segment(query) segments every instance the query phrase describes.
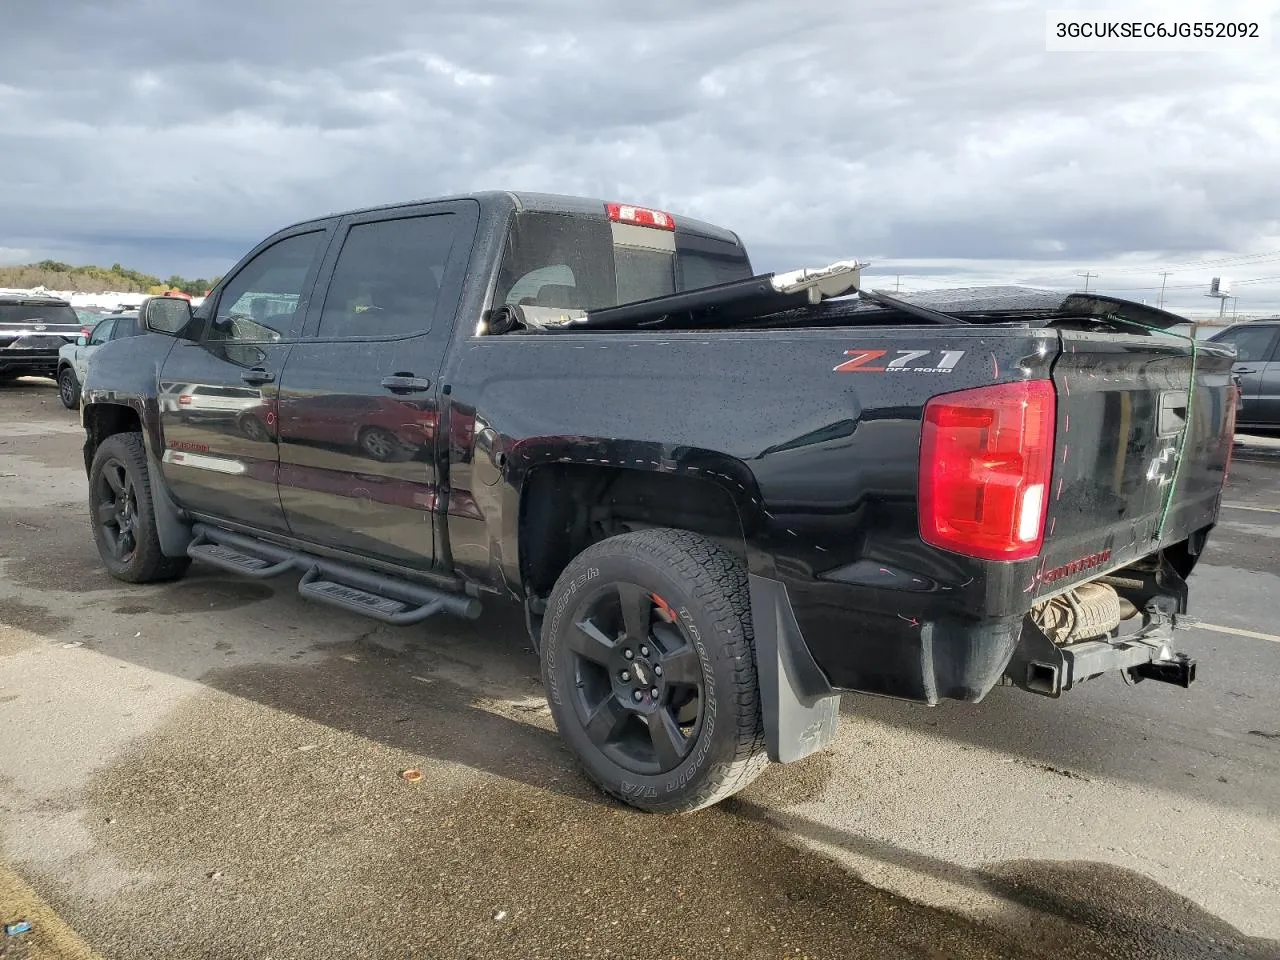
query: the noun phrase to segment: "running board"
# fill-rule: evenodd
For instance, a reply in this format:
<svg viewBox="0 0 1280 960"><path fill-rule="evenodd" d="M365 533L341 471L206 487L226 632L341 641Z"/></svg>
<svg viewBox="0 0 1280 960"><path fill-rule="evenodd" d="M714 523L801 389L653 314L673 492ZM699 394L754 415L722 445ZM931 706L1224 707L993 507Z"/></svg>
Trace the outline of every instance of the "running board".
<svg viewBox="0 0 1280 960"><path fill-rule="evenodd" d="M293 562L287 559L279 562L274 562L219 544L198 537L187 548L187 553L191 558L203 561L224 570L257 579L265 579L280 575L293 568Z"/></svg>
<svg viewBox="0 0 1280 960"><path fill-rule="evenodd" d="M320 580L320 571L315 566L304 574L299 583L298 590L303 597L395 625L405 625L417 623L443 610L442 600L436 599L416 606L412 604L383 596L333 581Z"/></svg>
<svg viewBox="0 0 1280 960"><path fill-rule="evenodd" d="M193 527L195 538L187 548L188 555L224 570L256 579L274 577L293 570L303 573L297 589L303 597L396 625L414 624L440 612L468 619L478 618L482 608L478 599L288 548L199 523Z"/></svg>

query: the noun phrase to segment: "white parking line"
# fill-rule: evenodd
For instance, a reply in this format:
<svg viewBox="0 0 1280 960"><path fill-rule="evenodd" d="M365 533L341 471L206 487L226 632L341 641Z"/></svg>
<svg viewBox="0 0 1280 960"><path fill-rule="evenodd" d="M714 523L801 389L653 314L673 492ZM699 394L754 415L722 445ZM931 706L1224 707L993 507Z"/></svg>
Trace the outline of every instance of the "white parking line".
<svg viewBox="0 0 1280 960"><path fill-rule="evenodd" d="M1280 643L1280 636L1241 628L1213 624L1200 621L1196 621L1193 627L1214 632Z"/></svg>
<svg viewBox="0 0 1280 960"><path fill-rule="evenodd" d="M1280 508L1273 508L1247 505L1235 503L1230 503L1224 502L1222 506L1234 509L1250 511L1271 513L1280 514Z"/></svg>

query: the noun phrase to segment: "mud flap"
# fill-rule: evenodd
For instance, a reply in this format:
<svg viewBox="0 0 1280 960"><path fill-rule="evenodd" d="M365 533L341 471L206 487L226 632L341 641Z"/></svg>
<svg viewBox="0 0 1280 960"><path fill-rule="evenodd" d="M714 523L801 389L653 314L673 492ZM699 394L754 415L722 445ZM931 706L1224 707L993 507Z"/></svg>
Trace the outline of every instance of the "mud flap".
<svg viewBox="0 0 1280 960"><path fill-rule="evenodd" d="M834 737L839 715L840 695L833 690L805 644L783 583L751 573L749 581L756 658L767 753L771 761L784 763L796 761L826 747Z"/></svg>
<svg viewBox="0 0 1280 960"><path fill-rule="evenodd" d="M161 551L166 557L181 557L187 555L187 549L193 538L191 522L185 519L171 497L159 462L148 452L148 478L151 491L157 534Z"/></svg>

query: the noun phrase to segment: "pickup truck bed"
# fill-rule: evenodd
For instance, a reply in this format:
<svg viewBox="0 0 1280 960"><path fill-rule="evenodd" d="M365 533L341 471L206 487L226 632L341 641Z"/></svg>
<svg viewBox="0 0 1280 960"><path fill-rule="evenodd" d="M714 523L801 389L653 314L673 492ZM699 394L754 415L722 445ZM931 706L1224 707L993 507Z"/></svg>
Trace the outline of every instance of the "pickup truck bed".
<svg viewBox="0 0 1280 960"><path fill-rule="evenodd" d="M1173 651L1171 631L1187 606L1186 580L1215 521L1230 451L1235 400L1229 353L1163 331L1180 318L1122 301L1008 289L899 300L857 290L858 264L812 273L755 276L733 233L657 211L567 198L497 194L346 214L288 228L254 249L193 316L182 302L151 300L141 314L154 335L100 347L85 387L86 456L96 536L107 569L127 580L180 576L190 557L258 578L299 571L304 596L399 624L446 612L473 617L483 595L523 602L558 726L592 778L611 794L650 811L695 810L742 788L768 759L794 761L830 741L844 690L920 701L979 700L1001 682L1053 697L1104 671L1188 685L1196 665ZM264 288L262 262L287 258L297 289ZM403 252L407 300L388 287L390 267ZM372 226L396 244L379 249ZM451 216L448 244L434 233Z"/></svg>

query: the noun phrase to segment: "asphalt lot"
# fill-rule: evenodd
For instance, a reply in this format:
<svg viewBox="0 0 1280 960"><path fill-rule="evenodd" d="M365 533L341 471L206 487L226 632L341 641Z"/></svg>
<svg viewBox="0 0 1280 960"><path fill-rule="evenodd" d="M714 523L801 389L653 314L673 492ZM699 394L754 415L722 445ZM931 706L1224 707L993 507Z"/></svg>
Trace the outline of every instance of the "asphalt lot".
<svg viewBox="0 0 1280 960"><path fill-rule="evenodd" d="M494 605L481 620L392 629L300 601L288 579L253 584L198 567L176 585L128 588L101 571L87 524L79 428L50 383L27 379L0 391L0 921L34 918L34 933L0 940L0 958L192 958L465 957L1274 958L1280 954L1280 449L1245 444L1237 452L1222 522L1192 583L1193 612L1206 626L1187 631L1182 648L1199 659L1199 680L1190 691L1103 677L1055 702L1000 688L983 705L924 708L849 695L835 748L795 766L774 768L737 799L687 818L649 817L608 804L579 774L551 725L518 609ZM426 774L414 785L397 775L410 766Z"/></svg>

